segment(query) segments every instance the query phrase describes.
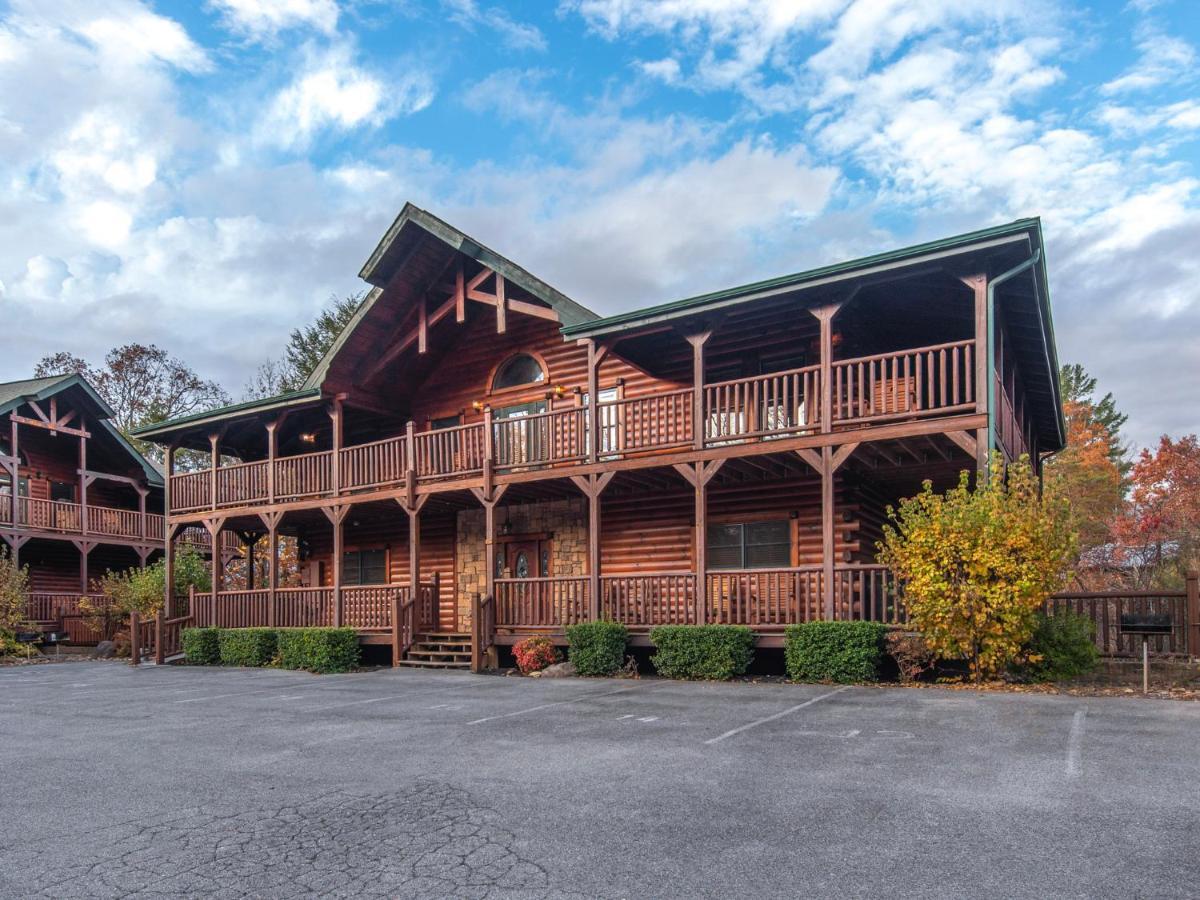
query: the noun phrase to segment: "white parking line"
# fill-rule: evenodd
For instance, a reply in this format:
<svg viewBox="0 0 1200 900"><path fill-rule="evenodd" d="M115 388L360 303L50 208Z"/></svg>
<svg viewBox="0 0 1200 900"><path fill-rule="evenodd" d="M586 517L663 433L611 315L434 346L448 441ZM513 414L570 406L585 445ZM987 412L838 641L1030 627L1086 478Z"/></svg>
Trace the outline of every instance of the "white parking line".
<svg viewBox="0 0 1200 900"><path fill-rule="evenodd" d="M591 699L629 692L631 688L622 688L614 691L590 694L567 700L548 703L508 713L491 716L469 721L466 725L476 725L495 720L518 716L557 706L573 704Z"/></svg>
<svg viewBox="0 0 1200 900"><path fill-rule="evenodd" d="M844 686L806 701L774 714L730 730L716 737L703 742L708 745L717 743L764 724L777 720L809 706L847 690L849 686Z"/></svg>
<svg viewBox="0 0 1200 900"><path fill-rule="evenodd" d="M1065 769L1068 777L1077 777L1080 773L1080 761L1081 745L1084 723L1087 711L1086 706L1076 711L1073 716L1067 744L1067 753Z"/></svg>

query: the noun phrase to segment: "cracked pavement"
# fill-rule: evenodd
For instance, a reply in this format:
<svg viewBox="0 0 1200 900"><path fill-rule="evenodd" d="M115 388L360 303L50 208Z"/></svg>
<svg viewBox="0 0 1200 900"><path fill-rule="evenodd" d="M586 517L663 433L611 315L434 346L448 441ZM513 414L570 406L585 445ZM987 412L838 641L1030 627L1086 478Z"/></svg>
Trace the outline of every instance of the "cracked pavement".
<svg viewBox="0 0 1200 900"><path fill-rule="evenodd" d="M777 684L690 684L655 680L537 680L391 670L325 677L270 670L131 667L99 662L0 670L0 898L61 897L460 897L469 898L822 896L1192 897L1200 880L1199 704L1150 700Z"/></svg>

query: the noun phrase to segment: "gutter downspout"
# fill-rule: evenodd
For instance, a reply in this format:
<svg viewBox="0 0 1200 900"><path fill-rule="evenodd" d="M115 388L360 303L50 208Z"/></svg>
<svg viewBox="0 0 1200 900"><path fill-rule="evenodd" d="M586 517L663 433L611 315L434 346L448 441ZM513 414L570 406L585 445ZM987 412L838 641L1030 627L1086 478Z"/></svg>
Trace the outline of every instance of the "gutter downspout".
<svg viewBox="0 0 1200 900"><path fill-rule="evenodd" d="M986 298L988 338L987 351L987 442L989 459L996 442L996 403L995 380L996 347L995 334L995 288L1036 265L1041 258L1041 248L1036 248L1030 258L988 281Z"/></svg>

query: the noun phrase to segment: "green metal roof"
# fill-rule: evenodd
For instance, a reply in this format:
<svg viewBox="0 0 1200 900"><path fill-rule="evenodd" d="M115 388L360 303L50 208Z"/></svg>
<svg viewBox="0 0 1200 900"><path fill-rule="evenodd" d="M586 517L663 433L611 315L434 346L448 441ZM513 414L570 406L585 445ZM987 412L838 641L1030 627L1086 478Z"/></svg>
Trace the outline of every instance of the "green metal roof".
<svg viewBox="0 0 1200 900"><path fill-rule="evenodd" d="M629 329L654 322L671 320L724 307L769 295L870 274L874 270L885 270L952 253L961 252L971 245L1017 237L1036 229L1040 242L1040 219L1026 218L1009 223L869 256L668 302L578 324L563 327L564 335L571 338L585 337Z"/></svg>
<svg viewBox="0 0 1200 900"><path fill-rule="evenodd" d="M322 395L318 387L290 392L273 397L243 402L183 416L134 429L131 433L141 439L156 440L182 429L256 414L266 411L310 403Z"/></svg>
<svg viewBox="0 0 1200 900"><path fill-rule="evenodd" d="M93 414L116 442L134 458L143 469L150 484L161 487L164 483L163 475L126 437L120 430L109 421L116 415L108 404L81 374L64 374L0 384L0 415L10 412L29 402L40 402L72 388L79 388L94 406Z"/></svg>

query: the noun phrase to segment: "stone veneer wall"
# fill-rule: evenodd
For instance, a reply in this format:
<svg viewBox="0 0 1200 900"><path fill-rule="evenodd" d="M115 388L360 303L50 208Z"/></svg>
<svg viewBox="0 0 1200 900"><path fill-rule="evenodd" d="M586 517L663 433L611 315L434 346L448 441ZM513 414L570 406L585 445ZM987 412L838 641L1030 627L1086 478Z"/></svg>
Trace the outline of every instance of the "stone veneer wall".
<svg viewBox="0 0 1200 900"><path fill-rule="evenodd" d="M583 575L587 573L587 522L585 500L579 499L521 504L496 508L497 528L507 520L511 524L510 534L515 535L547 533L552 541L551 566L553 575ZM486 586L485 522L482 508L458 511L456 546L456 601L460 622L469 628L470 616L470 598L473 593L484 593Z"/></svg>

